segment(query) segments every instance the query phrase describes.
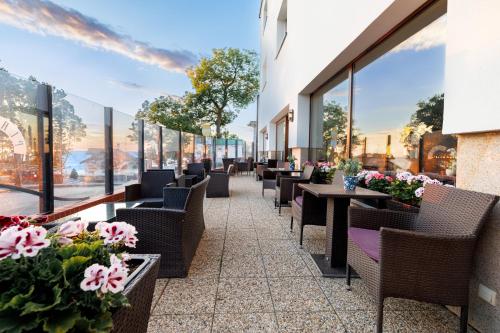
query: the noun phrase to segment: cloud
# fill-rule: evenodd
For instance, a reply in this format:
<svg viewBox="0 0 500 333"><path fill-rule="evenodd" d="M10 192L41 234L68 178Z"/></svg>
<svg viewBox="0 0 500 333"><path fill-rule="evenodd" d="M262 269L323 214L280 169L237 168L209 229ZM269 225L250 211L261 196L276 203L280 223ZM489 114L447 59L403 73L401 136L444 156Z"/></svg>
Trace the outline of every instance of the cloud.
<svg viewBox="0 0 500 333"><path fill-rule="evenodd" d="M447 17L443 16L432 23L391 50L390 53L396 53L402 51L410 50L417 51L425 50L436 47L441 45L445 45L446 41L446 18Z"/></svg>
<svg viewBox="0 0 500 333"><path fill-rule="evenodd" d="M124 90L138 92L142 93L146 95L159 96L174 96L169 94L164 91L148 87L145 86L134 82L118 80L116 79L109 79L108 78L107 83L115 87L117 87Z"/></svg>
<svg viewBox="0 0 500 333"><path fill-rule="evenodd" d="M188 67L196 62L197 58L194 54L186 50L171 50L156 48L145 42L138 41L127 35L116 32L109 26L100 22L73 9L62 7L50 1L34 0L0 0L0 22L25 30L43 35L52 35L79 42L87 47L114 52L135 60L160 67L164 70L182 72Z"/></svg>

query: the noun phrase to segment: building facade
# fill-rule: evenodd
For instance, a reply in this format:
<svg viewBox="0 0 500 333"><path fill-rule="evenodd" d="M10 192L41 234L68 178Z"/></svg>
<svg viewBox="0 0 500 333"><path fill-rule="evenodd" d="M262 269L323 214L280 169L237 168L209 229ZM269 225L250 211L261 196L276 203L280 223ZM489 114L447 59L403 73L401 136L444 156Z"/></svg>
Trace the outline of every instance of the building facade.
<svg viewBox="0 0 500 333"><path fill-rule="evenodd" d="M261 44L261 91L259 96L257 129L258 157L284 159L292 153L301 163L307 160L335 160L346 157L358 157L366 169L433 173L453 178L459 187L500 195L500 100L500 85L496 82L500 74L500 23L496 17L500 10L500 2L493 0L462 1L388 0L375 1L293 0L262 0L259 12ZM500 305L478 298L478 290L484 286L498 293L500 289L500 210L498 205L481 235L471 289L471 322L480 330L486 332L500 331Z"/></svg>

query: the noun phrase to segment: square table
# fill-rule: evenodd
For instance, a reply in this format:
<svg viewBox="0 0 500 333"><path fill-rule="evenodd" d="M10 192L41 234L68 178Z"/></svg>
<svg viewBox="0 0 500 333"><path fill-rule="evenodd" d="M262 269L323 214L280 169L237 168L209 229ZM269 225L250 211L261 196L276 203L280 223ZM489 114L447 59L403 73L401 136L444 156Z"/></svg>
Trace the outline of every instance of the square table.
<svg viewBox="0 0 500 333"><path fill-rule="evenodd" d="M348 191L344 189L342 184L299 184L298 187L310 193L319 198L327 198L326 231L326 239L325 254L311 254L314 261L322 273L326 277L345 277L346 273L347 245L348 209L351 199L375 199L377 203L377 208L386 208L386 200L391 198L390 195L375 191L359 187L352 191Z"/></svg>

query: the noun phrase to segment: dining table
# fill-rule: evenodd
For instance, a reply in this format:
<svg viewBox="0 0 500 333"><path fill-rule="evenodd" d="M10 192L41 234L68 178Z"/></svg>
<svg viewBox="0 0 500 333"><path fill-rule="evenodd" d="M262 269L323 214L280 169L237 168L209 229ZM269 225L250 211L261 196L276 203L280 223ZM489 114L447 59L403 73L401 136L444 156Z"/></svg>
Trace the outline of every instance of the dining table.
<svg viewBox="0 0 500 333"><path fill-rule="evenodd" d="M392 197L387 194L359 187L352 191L344 189L342 184L298 184L299 188L308 192L318 198L327 198L326 227L326 241L324 254L311 254L311 256L324 277L345 277L346 273L347 245L348 215L348 209L352 199L370 199L376 202L374 209L386 208L386 201Z"/></svg>

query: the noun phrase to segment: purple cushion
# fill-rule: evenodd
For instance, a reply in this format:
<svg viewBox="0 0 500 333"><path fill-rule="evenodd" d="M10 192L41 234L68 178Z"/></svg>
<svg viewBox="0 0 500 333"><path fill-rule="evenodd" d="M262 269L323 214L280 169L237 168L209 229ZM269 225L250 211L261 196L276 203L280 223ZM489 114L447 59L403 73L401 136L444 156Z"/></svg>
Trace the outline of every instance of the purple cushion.
<svg viewBox="0 0 500 333"><path fill-rule="evenodd" d="M372 259L378 262L380 258L380 251L379 253L380 244L379 231L377 230L364 229L360 228L348 227L348 235L349 239L355 243L364 253Z"/></svg>
<svg viewBox="0 0 500 333"><path fill-rule="evenodd" d="M300 206L302 206L303 202L303 196L297 196L295 199L296 203Z"/></svg>

